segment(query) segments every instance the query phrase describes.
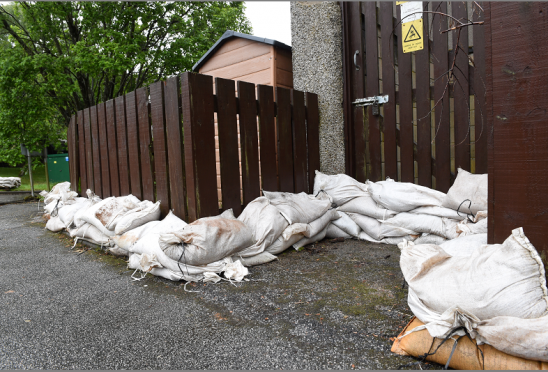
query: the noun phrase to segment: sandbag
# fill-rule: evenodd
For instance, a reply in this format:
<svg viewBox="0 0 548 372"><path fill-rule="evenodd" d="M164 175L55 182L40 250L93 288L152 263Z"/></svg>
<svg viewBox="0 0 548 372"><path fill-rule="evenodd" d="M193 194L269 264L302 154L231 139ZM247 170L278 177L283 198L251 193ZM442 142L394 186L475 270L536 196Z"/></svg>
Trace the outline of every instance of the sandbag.
<svg viewBox="0 0 548 372"><path fill-rule="evenodd" d="M451 240L449 240L441 244L438 244L443 250L452 256L460 256L467 257L471 255L475 251L483 245L487 245L487 233L482 233L484 234L467 235ZM419 244L416 240L414 244Z"/></svg>
<svg viewBox="0 0 548 372"><path fill-rule="evenodd" d="M315 174L313 194L317 195L322 191L328 194L337 206L341 206L353 199L362 196L368 196L366 184L361 183L349 176L344 174L332 175L327 175L317 170L316 169Z"/></svg>
<svg viewBox="0 0 548 372"><path fill-rule="evenodd" d="M115 231L109 229L105 226L115 227L110 223L119 216L136 207L139 202L139 200L132 195L121 197L109 197L88 208L80 217L81 220L93 225L103 233L108 236L115 236Z"/></svg>
<svg viewBox="0 0 548 372"><path fill-rule="evenodd" d="M381 206L373 199L369 193L366 195L357 197L351 200L336 209L343 212L349 212L367 216L377 219L384 220L388 219L396 215L397 212L387 209Z"/></svg>
<svg viewBox="0 0 548 372"><path fill-rule="evenodd" d="M330 222L337 227L353 237L358 237L360 233L361 229L349 216L347 213L339 211L340 218Z"/></svg>
<svg viewBox="0 0 548 372"><path fill-rule="evenodd" d="M303 192L296 194L284 192L273 192L263 191L264 196L269 200L271 205L275 206L287 220L289 224L300 223L309 223L323 216L332 205L329 201L318 199Z"/></svg>
<svg viewBox="0 0 548 372"><path fill-rule="evenodd" d="M478 234L486 234L488 227L488 221L486 217L477 221L477 215L475 219L474 218L475 223L466 220L460 223L456 227L456 232L461 236L471 235Z"/></svg>
<svg viewBox="0 0 548 372"><path fill-rule="evenodd" d="M18 177L0 177L0 188L10 189L19 187L21 184L21 179Z"/></svg>
<svg viewBox="0 0 548 372"><path fill-rule="evenodd" d="M205 265L233 255L254 244L252 230L238 219L232 218L225 218L226 214L221 216L202 218L186 226L182 229L171 233L165 233L160 235L159 242L160 247L168 257L174 260L194 266Z"/></svg>
<svg viewBox="0 0 548 372"><path fill-rule="evenodd" d="M307 224L307 228L303 235L306 237L311 237L319 233L333 220L340 218L340 214L334 209L329 209L324 215L313 221Z"/></svg>
<svg viewBox="0 0 548 372"><path fill-rule="evenodd" d="M303 233L298 233L289 236L288 240L284 239L284 233L279 237L270 246L266 248L264 252L267 252L271 254L276 255L281 253L299 241L304 238Z"/></svg>
<svg viewBox="0 0 548 372"><path fill-rule="evenodd" d="M88 223L85 224L77 228L72 229L68 230L70 237L77 238L87 240L95 244L100 245L110 245L109 237L104 234L98 229L95 226Z"/></svg>
<svg viewBox="0 0 548 372"><path fill-rule="evenodd" d="M326 234L326 238L334 239L337 238L342 238L346 239L351 238L353 237L332 223L330 223L327 227Z"/></svg>
<svg viewBox="0 0 548 372"><path fill-rule="evenodd" d="M259 265L267 263L276 259L278 258L274 255L266 251L264 251L255 256L243 258L236 255L232 257L232 258L234 262L239 261L241 261L242 265L247 267Z"/></svg>
<svg viewBox="0 0 548 372"><path fill-rule="evenodd" d="M47 229L53 232L58 232L65 229L66 227L65 225L58 216L54 216L49 219L46 224L46 229Z"/></svg>
<svg viewBox="0 0 548 372"><path fill-rule="evenodd" d="M371 196L378 204L390 210L398 212L406 212L424 206L441 206L445 197L444 193L422 186L411 183L403 182L396 182L389 179L385 181L373 182L367 181L367 186Z"/></svg>
<svg viewBox="0 0 548 372"><path fill-rule="evenodd" d="M240 257L250 257L262 252L276 240L289 225L287 221L276 207L272 205L266 197L258 197L247 205L238 218L242 222L251 229L253 236L254 242L251 246L238 253Z"/></svg>
<svg viewBox="0 0 548 372"><path fill-rule="evenodd" d="M347 212L347 214L360 228L364 232L370 237L375 240L380 240L384 237L381 236L381 222L375 218L355 213ZM409 234L404 232L402 236ZM361 240L367 240L366 238Z"/></svg>
<svg viewBox="0 0 548 372"><path fill-rule="evenodd" d="M548 370L548 363L537 361L542 359L534 360L512 355L498 348L488 345L482 345L478 342L467 337L457 336L448 340L440 346L442 339L434 339L425 329L414 331L422 328L424 324L418 319L414 317L394 341L391 351L399 355L410 355L416 357L421 357L428 352L432 353L437 349L435 353L426 357L426 360L440 364L445 366L449 359L456 339L459 339L449 363L448 368L462 370ZM544 353L546 353L546 333L536 333L536 335L544 335L545 339L536 339L536 344L533 348L537 350L544 347ZM506 333L505 344L519 344L524 340L514 337L512 333ZM537 351L534 355L541 355ZM521 328L515 327L518 332ZM533 320L525 320L529 322Z"/></svg>
<svg viewBox="0 0 548 372"><path fill-rule="evenodd" d="M455 210L444 207L436 206L426 206L422 207L419 207L409 211L409 213L426 215L430 215L454 219L460 221L464 220L466 217L466 213L464 212L459 213Z"/></svg>
<svg viewBox="0 0 548 372"><path fill-rule="evenodd" d="M548 297L544 269L540 256L524 234L522 227L512 231L512 235L502 244L484 245L478 248L468 257L452 257L440 247L435 245L410 245L401 247L400 266L409 288L408 304L415 315L424 322L432 337L443 337L452 329L458 326L465 326L470 334L475 335L475 326L480 321L500 316L508 316L526 319L538 318L548 312Z"/></svg>
<svg viewBox="0 0 548 372"><path fill-rule="evenodd" d="M67 205L58 210L58 215L61 220L67 227L71 225L74 219L76 212L82 208L85 208L93 202L86 198L77 197L79 198L75 198L75 203L73 204Z"/></svg>
<svg viewBox="0 0 548 372"><path fill-rule="evenodd" d="M400 236L409 234L416 235L421 235L417 233L426 233L438 235L448 239L453 239L459 236L457 232L457 227L458 221L451 219L429 215L422 215L404 212L398 214L392 218L381 223L381 231L380 235L383 237Z"/></svg>
<svg viewBox="0 0 548 372"><path fill-rule="evenodd" d="M138 207L131 210L124 214L118 221L114 230L115 230L116 235L121 235L128 231L136 228L146 223L151 221L155 221L159 220L160 216L160 201L153 203L149 201L143 201L139 203Z"/></svg>
<svg viewBox="0 0 548 372"><path fill-rule="evenodd" d="M44 204L49 204L54 201L60 200L65 204L71 200L74 200L78 195L75 191L70 191L70 182L62 182L54 186L49 193L44 190L39 194L44 197Z"/></svg>
<svg viewBox="0 0 548 372"><path fill-rule="evenodd" d="M440 245L448 241L446 238L434 234L424 233L419 237L414 242L415 245L426 244L431 244Z"/></svg>
<svg viewBox="0 0 548 372"><path fill-rule="evenodd" d="M326 226L321 232L314 236L309 238L304 238L298 241L297 243L293 244L294 249L298 250L298 249L307 245L313 243L317 242L325 238L327 231L328 226Z"/></svg>
<svg viewBox="0 0 548 372"><path fill-rule="evenodd" d="M472 174L460 168L458 168L457 176L453 185L449 190L442 203L443 206L457 211L460 205L460 211L465 213L470 211L474 214L478 212L487 210L488 182L488 174ZM467 199L471 201L471 204L467 202L463 203Z"/></svg>

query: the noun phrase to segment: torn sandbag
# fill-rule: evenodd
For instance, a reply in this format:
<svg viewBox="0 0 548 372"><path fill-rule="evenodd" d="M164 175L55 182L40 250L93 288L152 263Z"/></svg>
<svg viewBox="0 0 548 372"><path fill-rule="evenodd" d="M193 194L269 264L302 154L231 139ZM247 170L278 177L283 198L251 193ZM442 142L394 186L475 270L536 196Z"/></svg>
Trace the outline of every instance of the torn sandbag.
<svg viewBox="0 0 548 372"><path fill-rule="evenodd" d="M339 238L348 239L353 237L335 225L331 223L330 223L327 228L325 237L328 238L332 239Z"/></svg>
<svg viewBox="0 0 548 372"><path fill-rule="evenodd" d="M296 194L284 192L273 192L263 191L264 196L270 201L271 205L275 206L287 220L289 224L300 223L309 223L323 216L332 205L329 201L316 198L303 192Z"/></svg>
<svg viewBox="0 0 548 372"><path fill-rule="evenodd" d="M160 217L160 200L155 203L146 200L139 203L137 207L125 213L118 221L114 230L117 235L121 235L146 223L152 221L157 221Z"/></svg>
<svg viewBox="0 0 548 372"><path fill-rule="evenodd" d="M329 195L334 203L338 206L341 206L353 199L362 196L367 195L367 186L360 182L345 174L329 175L320 172L316 169L314 182L313 195L317 195L322 191Z"/></svg>
<svg viewBox="0 0 548 372"><path fill-rule="evenodd" d="M338 211L354 213L371 217L376 219L385 220L395 216L397 212L387 209L381 206L373 199L369 193L365 196L360 196L353 199L342 205L337 208Z"/></svg>
<svg viewBox="0 0 548 372"><path fill-rule="evenodd" d="M330 222L337 227L353 237L358 238L359 234L360 234L361 228L351 219L347 213L339 211L340 218Z"/></svg>
<svg viewBox="0 0 548 372"><path fill-rule="evenodd" d="M483 245L487 245L487 233L483 233L481 234L468 235L460 236L456 239L448 240L438 245L445 251L452 256L460 256L467 257L471 255L476 250ZM416 241L415 244L419 244Z"/></svg>
<svg viewBox="0 0 548 372"><path fill-rule="evenodd" d="M367 181L367 187L372 198L383 207L396 212L406 212L419 207L428 206L441 206L445 197L444 193L422 186L406 182L397 182L389 179L385 181L373 182Z"/></svg>
<svg viewBox="0 0 548 372"><path fill-rule="evenodd" d="M457 227L458 221L451 219L429 215L424 215L402 212L390 219L381 222L381 230L380 234L382 237L401 236L408 234L420 235L420 233L425 233L434 234L449 239L453 239L459 236L457 232Z"/></svg>
<svg viewBox="0 0 548 372"><path fill-rule="evenodd" d="M182 229L174 232L161 234L159 240L160 247L168 257L176 261L196 266L208 264L233 255L252 245L254 243L251 229L238 219L232 218L225 218L221 216L202 218L186 226Z"/></svg>
<svg viewBox="0 0 548 372"><path fill-rule="evenodd" d="M254 243L250 246L239 252L239 256L246 257L250 257L262 252L276 240L289 225L287 221L276 207L272 205L266 197L258 197L247 205L238 218L242 222L251 229L253 235Z"/></svg>
<svg viewBox="0 0 548 372"><path fill-rule="evenodd" d="M442 203L443 206L454 210L459 210L464 215L470 211L474 214L480 211L487 211L488 181L488 174L472 174L460 168L458 168L457 176L453 185L448 191L448 192Z"/></svg>
<svg viewBox="0 0 548 372"><path fill-rule="evenodd" d="M445 337L450 330L459 326L465 327L470 334L474 335L476 326L479 321L501 316L509 316L527 319L537 318L548 312L548 296L544 274L544 269L540 256L524 234L522 228L514 229L508 239L502 244L484 245L478 248L468 257L453 257L437 245L410 245L401 247L400 267L409 287L408 305L416 316L425 323L432 337Z"/></svg>

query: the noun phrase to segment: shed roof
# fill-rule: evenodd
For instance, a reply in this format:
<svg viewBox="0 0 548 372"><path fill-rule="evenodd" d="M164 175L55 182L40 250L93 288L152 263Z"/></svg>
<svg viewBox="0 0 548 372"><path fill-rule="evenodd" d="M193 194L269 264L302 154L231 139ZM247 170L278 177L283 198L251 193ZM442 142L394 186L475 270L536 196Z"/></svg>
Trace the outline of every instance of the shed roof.
<svg viewBox="0 0 548 372"><path fill-rule="evenodd" d="M247 34L236 32L231 30L227 30L222 36L202 57L193 67L192 69L194 72L198 72L199 68L203 66L208 59L229 39L237 37L255 41L271 45L290 51L292 50L291 46L275 40L264 38L259 37Z"/></svg>

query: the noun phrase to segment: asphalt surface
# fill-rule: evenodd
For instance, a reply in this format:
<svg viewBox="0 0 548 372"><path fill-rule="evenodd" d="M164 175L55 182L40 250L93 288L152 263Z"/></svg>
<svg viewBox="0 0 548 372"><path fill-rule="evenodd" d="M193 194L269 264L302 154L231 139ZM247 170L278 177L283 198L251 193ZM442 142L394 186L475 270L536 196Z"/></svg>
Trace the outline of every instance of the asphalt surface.
<svg viewBox="0 0 548 372"><path fill-rule="evenodd" d="M150 276L134 282L124 260L78 244L75 248L67 237L45 230L35 203L0 205L0 368L5 369L390 369L415 361L410 357L401 357L390 352L391 340L412 317L406 303L406 289L402 289L402 275L399 268L399 250L396 246L378 245L351 240L340 242L323 241L302 251L288 250L271 263L250 268L249 281L235 286L227 282L216 284L188 284L186 289L198 292L186 292L182 284Z"/></svg>

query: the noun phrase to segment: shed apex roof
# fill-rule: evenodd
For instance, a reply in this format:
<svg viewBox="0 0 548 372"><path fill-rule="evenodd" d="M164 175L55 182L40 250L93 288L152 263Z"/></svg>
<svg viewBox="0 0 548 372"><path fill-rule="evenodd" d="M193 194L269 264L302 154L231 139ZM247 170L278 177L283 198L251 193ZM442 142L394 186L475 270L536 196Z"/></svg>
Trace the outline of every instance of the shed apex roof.
<svg viewBox="0 0 548 372"><path fill-rule="evenodd" d="M194 72L198 72L199 68L203 66L203 65L226 41L232 38L237 37L255 41L271 45L290 51L292 50L291 46L275 40L264 38L259 37L247 34L236 32L231 30L227 30L222 36L202 57L193 67L192 69Z"/></svg>

